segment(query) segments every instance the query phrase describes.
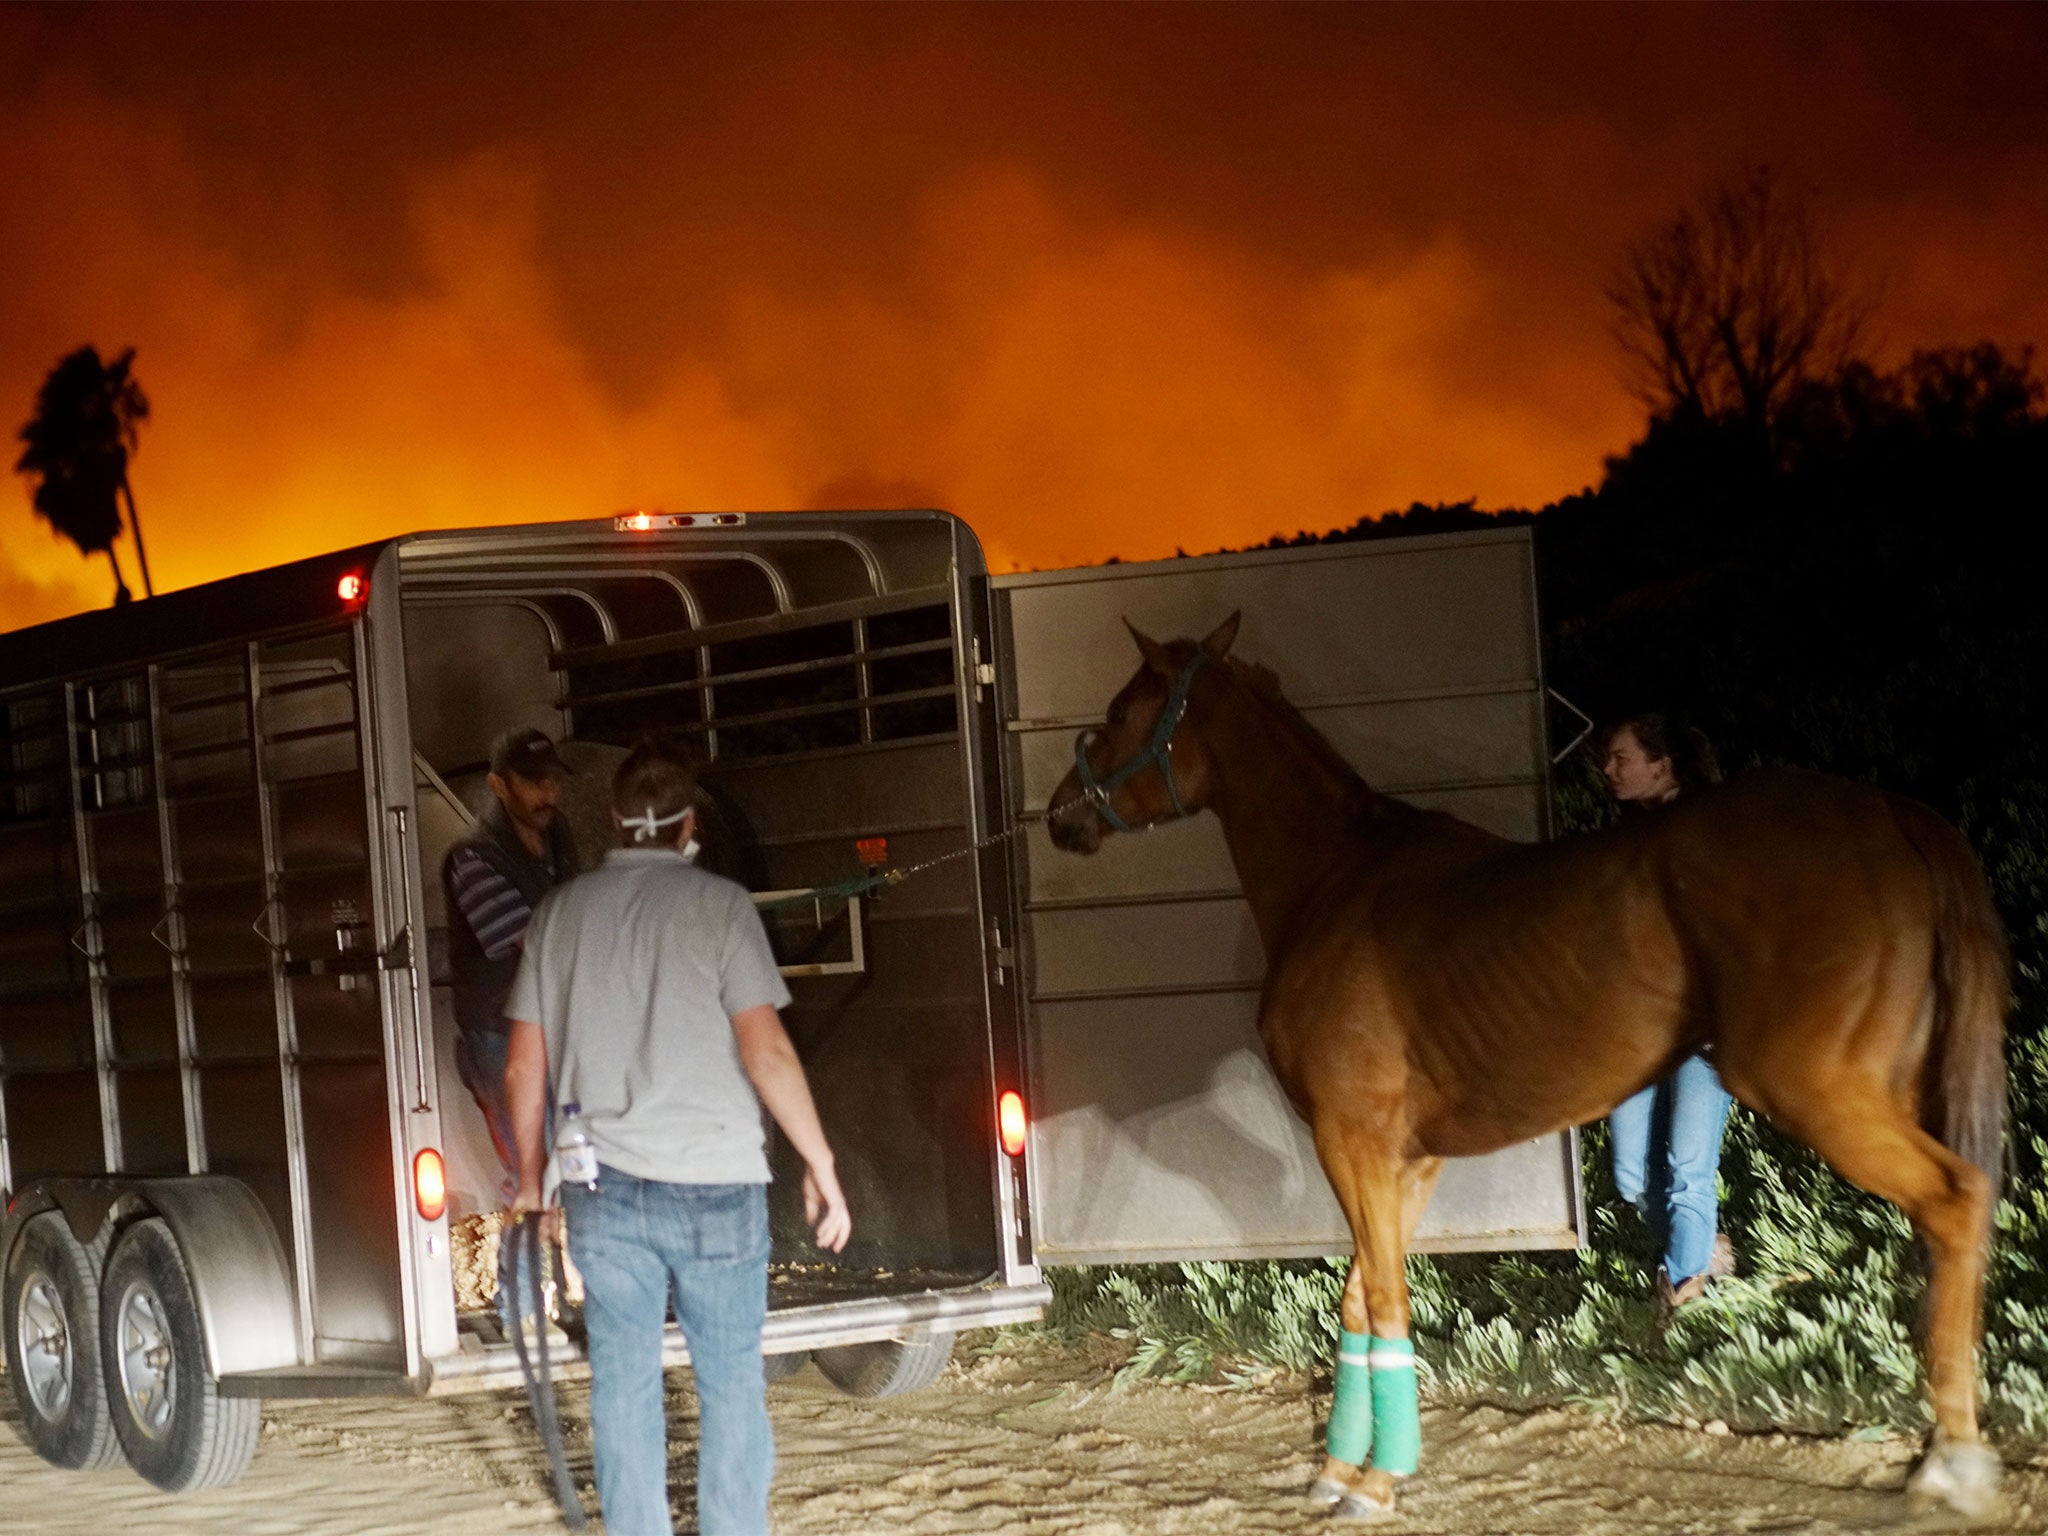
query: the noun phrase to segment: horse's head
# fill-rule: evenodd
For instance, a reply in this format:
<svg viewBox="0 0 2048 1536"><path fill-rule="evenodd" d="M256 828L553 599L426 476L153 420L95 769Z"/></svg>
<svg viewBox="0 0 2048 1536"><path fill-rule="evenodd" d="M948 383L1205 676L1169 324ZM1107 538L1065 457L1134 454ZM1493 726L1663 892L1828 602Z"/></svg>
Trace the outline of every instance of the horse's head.
<svg viewBox="0 0 2048 1536"><path fill-rule="evenodd" d="M1156 642L1126 622L1141 654L1141 665L1108 705L1104 727L1083 731L1075 744L1075 764L1058 785L1047 808L1053 844L1068 851L1092 854L1108 831L1134 831L1193 813L1207 804L1212 782L1210 760L1195 733L1184 729L1187 712L1207 664L1223 660L1235 638L1241 615L1235 612L1202 641Z"/></svg>

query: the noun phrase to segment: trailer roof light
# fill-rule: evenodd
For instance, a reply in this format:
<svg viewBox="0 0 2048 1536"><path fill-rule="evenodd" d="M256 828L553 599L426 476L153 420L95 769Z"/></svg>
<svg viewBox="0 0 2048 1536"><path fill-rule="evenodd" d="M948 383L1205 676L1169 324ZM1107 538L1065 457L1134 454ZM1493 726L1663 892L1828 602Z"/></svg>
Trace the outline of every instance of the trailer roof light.
<svg viewBox="0 0 2048 1536"><path fill-rule="evenodd" d="M612 521L616 532L640 532L702 528L734 528L746 525L746 513L686 513L682 514L635 512L616 516Z"/></svg>
<svg viewBox="0 0 2048 1536"><path fill-rule="evenodd" d="M1006 1090L1000 1095L998 1103L998 1123L1001 1145L1006 1154L1013 1157L1020 1156L1025 1149L1027 1125L1026 1110L1021 1096L1016 1090Z"/></svg>
<svg viewBox="0 0 2048 1536"><path fill-rule="evenodd" d="M446 1187L445 1170L441 1154L433 1148L424 1148L416 1155L413 1168L416 1203L421 1217L429 1222L439 1220L445 1211L446 1201Z"/></svg>
<svg viewBox="0 0 2048 1536"><path fill-rule="evenodd" d="M360 572L351 572L339 577L336 588L337 597L345 604L355 604L366 594L367 582Z"/></svg>

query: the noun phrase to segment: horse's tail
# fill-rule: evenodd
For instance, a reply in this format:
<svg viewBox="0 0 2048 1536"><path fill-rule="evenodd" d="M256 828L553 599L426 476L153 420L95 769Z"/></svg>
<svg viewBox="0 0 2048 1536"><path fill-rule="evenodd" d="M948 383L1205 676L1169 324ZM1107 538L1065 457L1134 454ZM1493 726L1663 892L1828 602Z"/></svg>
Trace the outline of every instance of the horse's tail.
<svg viewBox="0 0 2048 1536"><path fill-rule="evenodd" d="M1964 837L1929 809L1912 801L1893 801L1901 830L1919 853L1931 876L1935 906L1935 949L1931 972L1932 1030L1923 1078L1921 1123L1949 1149L1982 1170L1990 1182L1991 1210L1996 1204L2004 1173L2008 1083L2002 1040L2011 987L2008 940L1982 867Z"/></svg>

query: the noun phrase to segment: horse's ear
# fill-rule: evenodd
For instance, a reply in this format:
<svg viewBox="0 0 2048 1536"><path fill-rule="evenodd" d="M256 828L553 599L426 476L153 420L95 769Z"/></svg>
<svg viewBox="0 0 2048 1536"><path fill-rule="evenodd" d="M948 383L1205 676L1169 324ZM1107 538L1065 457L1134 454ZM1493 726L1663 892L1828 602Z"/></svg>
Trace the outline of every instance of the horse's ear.
<svg viewBox="0 0 2048 1536"><path fill-rule="evenodd" d="M1140 631L1125 617L1123 621L1136 643L1148 666L1163 675L1172 675L1175 669L1167 648Z"/></svg>
<svg viewBox="0 0 2048 1536"><path fill-rule="evenodd" d="M1221 660L1229 651L1237 635L1241 619L1241 610L1234 612L1203 640L1202 649L1213 660Z"/></svg>

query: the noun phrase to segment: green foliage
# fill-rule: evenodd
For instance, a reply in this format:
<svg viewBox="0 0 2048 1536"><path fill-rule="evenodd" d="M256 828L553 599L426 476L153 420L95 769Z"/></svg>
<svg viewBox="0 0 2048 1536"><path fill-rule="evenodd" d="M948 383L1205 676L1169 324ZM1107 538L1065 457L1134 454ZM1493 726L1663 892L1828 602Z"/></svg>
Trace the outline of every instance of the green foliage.
<svg viewBox="0 0 2048 1536"><path fill-rule="evenodd" d="M1413 1333L1426 1394L1520 1406L1571 1404L1642 1419L1721 1419L1735 1427L1829 1433L1876 1425L1916 1430L1929 1424L1913 1337L1921 1288L1911 1234L1895 1209L1845 1186L1806 1152L1745 1115L1737 1116L1723 1161L1728 1227L1736 1234L1745 1272L1681 1312L1659 1347L1651 1342L1654 1244L1639 1219L1615 1199L1606 1172L1604 1134L1595 1129L1583 1141L1594 1222L1588 1247L1571 1254L1415 1256L1409 1266ZM1067 1334L1104 1333L1130 1344L1120 1380L1143 1376L1250 1383L1276 1371L1329 1376L1345 1263L1333 1259L1263 1263L1198 1263L1056 1271L1050 1327ZM1987 1303L1982 1368L1986 1427L2037 1437L2048 1434L2048 1194L2026 1187L2003 1205Z"/></svg>
<svg viewBox="0 0 2048 1536"><path fill-rule="evenodd" d="M1333 1299L1343 1280L1343 1267L1329 1260L1256 1264L1197 1262L1163 1266L1121 1266L1053 1271L1055 1301L1047 1326L1067 1336L1098 1333L1129 1342L1132 1351L1118 1373L1119 1382L1152 1375L1174 1380L1250 1381L1275 1369L1297 1372L1325 1369L1333 1357L1340 1327Z"/></svg>

